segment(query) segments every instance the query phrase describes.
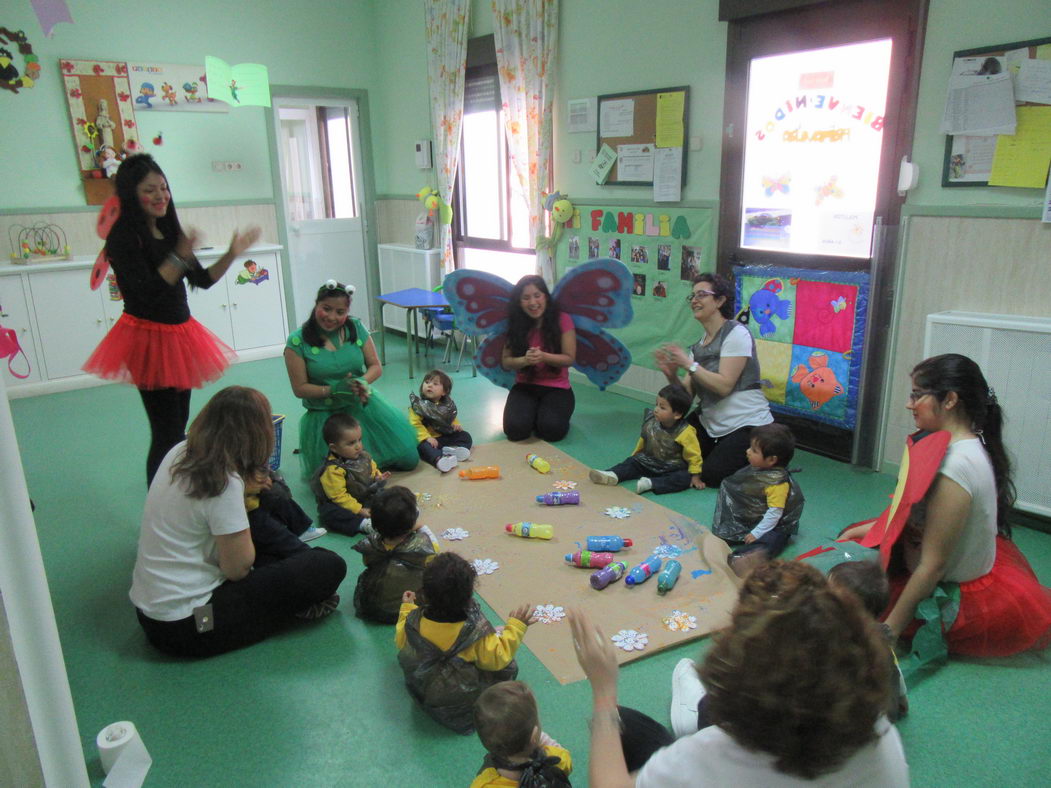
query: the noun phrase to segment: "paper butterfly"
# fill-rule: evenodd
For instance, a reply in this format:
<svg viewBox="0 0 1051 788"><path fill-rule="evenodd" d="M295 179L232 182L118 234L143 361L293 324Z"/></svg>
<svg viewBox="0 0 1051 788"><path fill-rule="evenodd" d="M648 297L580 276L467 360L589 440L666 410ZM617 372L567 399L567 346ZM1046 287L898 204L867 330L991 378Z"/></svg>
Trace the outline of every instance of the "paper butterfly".
<svg viewBox="0 0 1051 788"><path fill-rule="evenodd" d="M577 342L575 367L602 390L619 379L631 364L631 354L623 344L603 329L623 327L632 321L633 315L631 300L633 278L625 264L605 257L579 265L567 271L552 291L552 299L562 311L570 316L574 324ZM443 292L454 313L457 326L467 334L486 337L475 352L475 364L483 375L498 385L510 389L515 381L515 373L501 367L502 353L507 340L509 301L513 286L503 278L481 271L462 269L445 276Z"/></svg>
<svg viewBox="0 0 1051 788"><path fill-rule="evenodd" d="M767 197L773 196L774 193L779 191L787 195L790 190L789 186L791 179L790 175L785 174L776 180L766 176L762 176L762 185Z"/></svg>
<svg viewBox="0 0 1051 788"><path fill-rule="evenodd" d="M844 296L841 296L829 302L832 308L834 313L838 313L846 308L847 304L846 300Z"/></svg>
<svg viewBox="0 0 1051 788"><path fill-rule="evenodd" d="M648 644L648 634L634 630L621 630L610 638L618 648L629 652L633 650L643 650Z"/></svg>
<svg viewBox="0 0 1051 788"><path fill-rule="evenodd" d="M837 177L832 175L828 182L816 189L817 193L815 204L820 205L826 198L835 197L839 199L843 199L843 191L836 185Z"/></svg>

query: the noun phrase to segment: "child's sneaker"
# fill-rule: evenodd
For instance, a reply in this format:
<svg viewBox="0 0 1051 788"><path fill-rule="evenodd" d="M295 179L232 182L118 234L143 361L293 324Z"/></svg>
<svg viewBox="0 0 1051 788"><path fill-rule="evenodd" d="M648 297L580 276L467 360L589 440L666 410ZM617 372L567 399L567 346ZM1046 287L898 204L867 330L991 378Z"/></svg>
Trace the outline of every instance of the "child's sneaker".
<svg viewBox="0 0 1051 788"><path fill-rule="evenodd" d="M469 448L461 446L448 446L443 448L443 454L447 456L452 456L461 462L470 459L471 453Z"/></svg>
<svg viewBox="0 0 1051 788"><path fill-rule="evenodd" d="M673 731L677 738L696 732L699 724L698 715L698 704L706 693L697 673L695 661L684 657L677 664L672 675L672 698L670 710L670 718Z"/></svg>
<svg viewBox="0 0 1051 788"><path fill-rule="evenodd" d="M327 534L327 529L320 527L311 526L299 536L303 542L308 542L318 538Z"/></svg>
<svg viewBox="0 0 1051 788"><path fill-rule="evenodd" d="M592 483L604 485L617 485L619 482L618 477L613 472L594 469L589 470L589 478Z"/></svg>
<svg viewBox="0 0 1051 788"><path fill-rule="evenodd" d="M457 457L450 455L445 455L437 460L436 467L440 472L445 473L453 469L459 464Z"/></svg>
<svg viewBox="0 0 1051 788"><path fill-rule="evenodd" d="M653 489L653 485L652 480L648 477L641 477L637 482L636 489L636 493L640 495Z"/></svg>
<svg viewBox="0 0 1051 788"><path fill-rule="evenodd" d="M339 605L340 597L337 593L327 599L309 606L305 609L296 613L295 617L306 620L314 620L325 617L333 613Z"/></svg>

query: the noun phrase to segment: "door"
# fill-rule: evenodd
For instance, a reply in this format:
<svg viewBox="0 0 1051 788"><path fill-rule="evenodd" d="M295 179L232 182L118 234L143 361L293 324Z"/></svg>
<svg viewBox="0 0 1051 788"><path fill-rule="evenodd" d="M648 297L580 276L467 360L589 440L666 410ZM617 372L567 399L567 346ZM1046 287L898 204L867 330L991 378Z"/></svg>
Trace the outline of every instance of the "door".
<svg viewBox="0 0 1051 788"><path fill-rule="evenodd" d="M288 236L289 272L295 325L302 324L310 314L318 288L329 278L357 287L350 312L368 325L370 295L367 284L364 217L362 207L361 166L357 101L352 100L314 99L274 96L272 100L281 174L282 199Z"/></svg>

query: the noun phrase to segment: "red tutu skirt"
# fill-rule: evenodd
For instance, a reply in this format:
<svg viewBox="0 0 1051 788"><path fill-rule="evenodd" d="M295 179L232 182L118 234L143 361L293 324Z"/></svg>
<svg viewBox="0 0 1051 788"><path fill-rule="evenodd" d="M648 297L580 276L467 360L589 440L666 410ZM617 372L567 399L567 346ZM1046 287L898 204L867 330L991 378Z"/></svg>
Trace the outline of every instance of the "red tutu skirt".
<svg viewBox="0 0 1051 788"><path fill-rule="evenodd" d="M996 542L996 555L992 569L984 576L960 584L960 606L955 621L945 635L949 652L958 655L984 657L1010 656L1027 650L1044 648L1051 644L1051 589L1041 585L1024 556L1012 541L998 535ZM889 610L896 602L908 579L906 575L892 578L892 600ZM914 625L904 633L907 637L916 630Z"/></svg>
<svg viewBox="0 0 1051 788"><path fill-rule="evenodd" d="M237 354L211 332L192 317L182 324L165 324L142 319L124 313L107 334L83 366L84 371L105 379L134 384L137 388L149 390L167 388L187 389L198 388L221 377L224 371Z"/></svg>

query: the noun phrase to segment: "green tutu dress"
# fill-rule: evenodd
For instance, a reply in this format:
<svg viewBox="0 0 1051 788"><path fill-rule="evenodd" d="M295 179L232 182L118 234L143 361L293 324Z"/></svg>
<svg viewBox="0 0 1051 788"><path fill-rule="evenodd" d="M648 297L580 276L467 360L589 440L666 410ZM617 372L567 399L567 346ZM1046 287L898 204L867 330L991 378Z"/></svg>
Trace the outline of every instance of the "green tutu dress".
<svg viewBox="0 0 1051 788"><path fill-rule="evenodd" d="M304 479L308 479L326 458L327 446L322 435L324 423L335 412L349 413L361 424L364 446L380 468L386 470L411 470L417 465L419 458L415 430L410 424L405 410L392 406L377 390L372 389L367 406L362 406L357 398L347 393L338 392L329 398L301 400L306 409L300 420L299 433L300 462ZM334 351L321 347L311 347L302 338L301 329L297 329L290 334L285 346L304 359L309 384L328 385L335 389L343 383L348 373L356 377L362 376L366 369L363 348L370 335L358 320L352 318L356 332L357 341L344 343Z"/></svg>

